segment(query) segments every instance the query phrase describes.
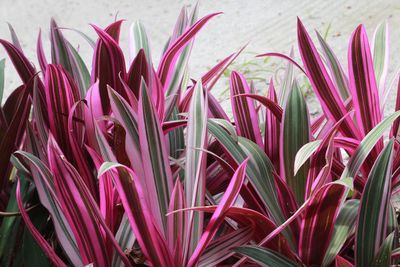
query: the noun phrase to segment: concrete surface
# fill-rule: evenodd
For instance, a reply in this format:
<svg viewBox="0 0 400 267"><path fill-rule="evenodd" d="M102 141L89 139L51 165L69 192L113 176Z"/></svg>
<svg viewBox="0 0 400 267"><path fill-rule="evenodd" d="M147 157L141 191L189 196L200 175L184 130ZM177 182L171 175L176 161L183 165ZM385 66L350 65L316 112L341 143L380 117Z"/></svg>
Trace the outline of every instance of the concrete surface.
<svg viewBox="0 0 400 267"><path fill-rule="evenodd" d="M328 40L347 68L347 43L351 33L359 23L364 23L371 37L376 25L386 19L389 20L391 31L391 58L390 73L399 65L400 37L400 2L395 0L375 1L363 1L359 0L339 1L309 0L305 1L285 0L200 0L200 16L222 10L224 14L210 22L197 37L190 64L192 75L196 78L217 61L250 41L247 51L257 53L272 51L287 52L292 45L296 45L296 15L301 18L309 31L316 29L323 33L331 23ZM162 48L172 30L176 18L183 4L194 5L195 1L181 0L85 0L0 0L0 37L10 39L6 21L13 25L19 37L26 55L36 64L36 40L39 28L43 29L46 52L50 57L48 41L48 26L50 18L54 17L60 26L79 29L94 38L96 34L87 23L92 23L104 27L113 21L115 17L127 19L122 28L121 45L128 56L127 38L130 23L139 19L144 23L150 37L154 61L157 62ZM91 49L76 33L68 32L67 37L76 45L80 44L80 49L87 63L91 63ZM6 66L6 97L20 82L8 60ZM5 51L0 48L0 58L5 57ZM250 53L243 55L248 61ZM394 101L393 96L390 100L391 106ZM299 54L296 47L295 53Z"/></svg>

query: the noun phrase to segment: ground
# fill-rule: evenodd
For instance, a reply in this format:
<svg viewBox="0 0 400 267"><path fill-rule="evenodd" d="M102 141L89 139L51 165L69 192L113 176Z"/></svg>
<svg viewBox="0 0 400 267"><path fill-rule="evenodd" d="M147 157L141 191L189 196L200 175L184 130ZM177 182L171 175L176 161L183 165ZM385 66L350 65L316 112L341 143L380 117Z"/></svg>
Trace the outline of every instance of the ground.
<svg viewBox="0 0 400 267"><path fill-rule="evenodd" d="M197 37L190 64L192 74L196 78L219 60L248 42L250 43L245 54L239 59L239 63L252 59L254 54L275 51L287 53L292 45L296 47L296 16L300 17L310 32L314 29L324 33L329 29L327 39L343 63L347 68L347 43L351 33L359 23L364 23L371 38L377 24L388 19L391 31L390 41L391 51L390 77L394 75L395 71L399 66L400 38L400 2L395 0L365 1L360 0L342 1L309 0L305 1L287 0L274 1L270 0L200 0L200 15L223 10L224 14L213 20ZM126 19L122 29L121 44L127 56L128 47L127 42L129 25L139 19L144 23L149 34L155 62L158 62L159 56L166 40L171 33L176 18L184 4L193 6L196 1L168 0L87 0L83 1L79 0L0 0L0 37L10 39L6 22L11 23L17 32L26 55L37 65L36 52L36 40L39 28L44 32L45 47L48 53L48 26L50 18L54 17L60 26L80 29L94 38L95 34L89 23L93 23L103 27L113 21L116 17ZM91 63L91 53L90 48L77 33L67 32L68 38L76 45L80 44L80 50L87 62ZM19 84L20 80L7 61L5 97ZM391 113L395 99L391 96L386 111ZM259 64L261 69L268 69L268 65ZM0 50L0 58L5 56L4 50ZM312 110L315 104L310 103ZM266 71L265 76L271 75Z"/></svg>

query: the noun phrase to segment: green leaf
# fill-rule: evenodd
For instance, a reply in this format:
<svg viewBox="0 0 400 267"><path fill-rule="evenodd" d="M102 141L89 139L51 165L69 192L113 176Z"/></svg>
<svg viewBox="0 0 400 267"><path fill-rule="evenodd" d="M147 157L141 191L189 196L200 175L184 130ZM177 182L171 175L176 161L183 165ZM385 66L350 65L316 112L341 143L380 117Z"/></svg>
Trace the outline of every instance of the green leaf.
<svg viewBox="0 0 400 267"><path fill-rule="evenodd" d="M39 245L38 245L28 229L25 227L23 236L22 245L21 256L23 257L24 265L27 266L39 266L44 267L49 266L47 267L53 266ZM42 208L33 210L30 214L30 219L31 217L32 222L35 226L40 232L44 232L47 224L48 214L44 208Z"/></svg>
<svg viewBox="0 0 400 267"><path fill-rule="evenodd" d="M194 91L189 109L187 131L186 159L185 170L184 189L185 187L187 206L190 207L204 206L205 202L206 184L206 163L207 155L204 150L207 148L207 114L208 106L205 98L201 81L198 81L195 87ZM190 236L190 253L194 250L201 237L203 229L203 222L204 218L202 212L195 212L191 211L189 217L189 231L188 236Z"/></svg>
<svg viewBox="0 0 400 267"><path fill-rule="evenodd" d="M321 143L322 140L314 140L316 141L312 141L302 146L298 152L296 153L294 165L294 175L296 175L298 171L304 163L306 163L314 152L316 151Z"/></svg>
<svg viewBox="0 0 400 267"><path fill-rule="evenodd" d="M136 238L130 225L130 223L127 215L124 213L120 224L116 234L115 238L123 251L124 250L132 248L136 240ZM119 253L114 252L112 263L112 266L124 266L123 262L118 254Z"/></svg>
<svg viewBox="0 0 400 267"><path fill-rule="evenodd" d="M392 232L385 240L382 245L380 249L371 266L372 267L387 267L391 266L391 255L393 246L394 236L394 232Z"/></svg>
<svg viewBox="0 0 400 267"><path fill-rule="evenodd" d="M209 120L214 122L216 123L225 129L234 140L236 142L238 141L238 137L236 131L234 127L231 123L226 120L217 118L210 118Z"/></svg>
<svg viewBox="0 0 400 267"><path fill-rule="evenodd" d="M169 155L174 158L177 159L185 148L185 137L184 133L183 128L179 127L168 133L169 145ZM177 107L175 106L174 106L168 119L168 121L180 120L179 114L179 111Z"/></svg>
<svg viewBox="0 0 400 267"><path fill-rule="evenodd" d="M71 60L73 61L72 66L72 70L77 83L80 91L81 97L85 97L87 89L90 87L90 74L86 65L76 49L68 42L67 43L70 53Z"/></svg>
<svg viewBox="0 0 400 267"><path fill-rule="evenodd" d="M388 43L387 44L388 38L388 26L387 22L382 22L384 23L379 24L375 32L373 44L373 61L376 80L378 84L380 90L384 90L383 86L384 86L388 69L389 58Z"/></svg>
<svg viewBox="0 0 400 267"><path fill-rule="evenodd" d="M361 166L364 161L375 145L384 133L400 115L400 111L397 111L389 116L383 120L370 131L364 138L356 150L353 154L345 168L341 176L341 180L342 179L350 177L355 177Z"/></svg>
<svg viewBox="0 0 400 267"><path fill-rule="evenodd" d="M137 118L137 114L133 110L132 108L126 100L114 90L108 87L108 91L110 99L110 105L115 117L123 126L126 132L126 151L132 167L138 175L140 179L144 178L142 163L136 159L141 157Z"/></svg>
<svg viewBox="0 0 400 267"><path fill-rule="evenodd" d="M16 33L14 29L10 23L6 23L8 24L8 26L10 33L13 45L18 48L18 49L22 51L22 47Z"/></svg>
<svg viewBox="0 0 400 267"><path fill-rule="evenodd" d="M12 216L8 217L4 217L1 224L0 231L0 250L1 266L9 266L10 262L12 261L16 242L17 242L18 232L19 226L20 228L21 218L18 216ZM16 183L14 183L11 190L6 210L6 212L19 212L18 206L16 200L16 196L15 192L16 188ZM21 192L25 197L28 184L25 179L21 179Z"/></svg>
<svg viewBox="0 0 400 267"><path fill-rule="evenodd" d="M58 240L61 240L61 245L71 262L76 265L81 265L82 263L76 241L69 224L66 219L64 214L61 210L60 205L55 195L55 187L52 174L46 165L37 157L29 153L22 151L18 151L14 153L21 156L29 163L34 182L38 193L41 204L50 212Z"/></svg>
<svg viewBox="0 0 400 267"><path fill-rule="evenodd" d="M140 146L144 171L147 183L145 190L152 196L157 197L157 201L153 201L149 204L152 208L153 214L156 219L165 230L166 224L166 215L168 212L168 207L173 186L173 182L166 144L166 140L163 134L159 118L149 94L149 91L143 79L142 81L139 101L138 118L138 123Z"/></svg>
<svg viewBox="0 0 400 267"><path fill-rule="evenodd" d="M230 154L236 162L238 164L242 163L248 156L250 159L246 171L247 176L265 205L273 221L278 225L280 225L285 222L285 218L283 214L276 194L276 190L272 173L273 167L269 159L263 150L261 150L259 146L253 142L243 137L238 137L238 142L218 123L217 123L212 120L208 120L208 128L210 132ZM290 241L290 236L285 230L287 236Z"/></svg>
<svg viewBox="0 0 400 267"><path fill-rule="evenodd" d="M306 103L298 86L296 81L295 81L286 103L286 106L284 111L282 128L282 137L280 146L281 152L281 171L280 175L285 178L289 186L292 190L299 205L301 205L304 201L307 180L308 176L309 162L306 162L294 175L295 158L297 153L303 145L307 144L310 140L309 125L309 116Z"/></svg>
<svg viewBox="0 0 400 267"><path fill-rule="evenodd" d="M338 88L340 93L343 100L346 100L349 96L348 80L346 75L343 70L336 56L331 48L318 32L317 31L317 36L320 44L322 48L323 53L328 64L327 64L329 68L332 75L332 77L335 83Z"/></svg>
<svg viewBox="0 0 400 267"><path fill-rule="evenodd" d="M392 166L392 158L394 141L392 139L386 146L377 159L370 173L361 198L357 228L355 240L355 248L356 253L355 257L356 265L362 267L370 266L374 258L378 253L381 246L386 236L388 216L388 210L390 198L390 189Z"/></svg>
<svg viewBox="0 0 400 267"><path fill-rule="evenodd" d="M246 256L262 266L273 267L298 267L299 265L272 250L258 247L256 246L242 246L233 250L236 252Z"/></svg>
<svg viewBox="0 0 400 267"><path fill-rule="evenodd" d="M354 231L354 225L356 220L359 204L359 200L353 199L346 201L339 214L336 220L332 235L331 240L325 255L323 263L323 266L329 266L329 264L333 262L336 256L339 252L347 239Z"/></svg>
<svg viewBox="0 0 400 267"><path fill-rule="evenodd" d="M152 67L151 56L151 52L147 35L144 25L139 21L137 21L131 25L130 32L130 39L129 37L130 45L130 55L132 59L136 56L140 49L143 49L145 53L149 68L151 65Z"/></svg>
<svg viewBox="0 0 400 267"><path fill-rule="evenodd" d="M240 246L244 245L251 240L253 232L254 231L251 226L246 226L233 231L222 236L214 239L207 247L207 249L203 253L199 261L199 267L216 266L233 255L232 249Z"/></svg>
<svg viewBox="0 0 400 267"><path fill-rule="evenodd" d="M293 63L289 61L286 66L282 84L280 89L279 92L279 105L283 107L286 103L288 96L293 85L294 78ZM290 53L290 58L294 58L294 51L292 46Z"/></svg>

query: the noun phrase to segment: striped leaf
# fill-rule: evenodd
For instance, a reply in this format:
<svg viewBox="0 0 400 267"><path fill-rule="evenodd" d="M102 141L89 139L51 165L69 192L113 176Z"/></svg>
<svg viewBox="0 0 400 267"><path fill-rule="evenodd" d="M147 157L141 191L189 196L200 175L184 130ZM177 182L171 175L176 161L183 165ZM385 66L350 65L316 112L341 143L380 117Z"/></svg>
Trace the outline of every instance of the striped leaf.
<svg viewBox="0 0 400 267"><path fill-rule="evenodd" d="M320 145L311 158L307 182L306 193L306 197L308 197L317 189L326 183L331 176L332 175L331 171L334 164L334 139L340 125L347 117L349 113L340 120L333 125L329 127L323 137L318 137L322 139Z"/></svg>
<svg viewBox="0 0 400 267"><path fill-rule="evenodd" d="M350 90L358 126L361 131L362 136L364 136L368 133L381 121L382 117L379 98L379 94L375 78L374 68L368 38L364 27L361 25L353 32L349 47L349 78ZM383 145L383 141L380 141L378 146L379 152Z"/></svg>
<svg viewBox="0 0 400 267"><path fill-rule="evenodd" d="M13 27L10 23L8 23L7 22L8 26L10 33L12 42L14 46L18 48L18 49L22 51L22 47L18 37L17 36L17 35Z"/></svg>
<svg viewBox="0 0 400 267"><path fill-rule="evenodd" d="M392 231L384 241L377 255L372 263L371 267L390 267L392 262L391 259L392 255L392 251L394 240L395 235Z"/></svg>
<svg viewBox="0 0 400 267"><path fill-rule="evenodd" d="M130 107L128 102L120 95L114 90L110 88L108 88L109 95L111 108L113 112L114 116L123 126L126 132L126 141L125 145L126 153L128 154L129 160L133 170L137 173L140 179L144 179L144 172L142 163L136 159L141 157L139 136L138 123L137 113Z"/></svg>
<svg viewBox="0 0 400 267"><path fill-rule="evenodd" d="M344 258L339 255L337 255L335 259L335 267L353 267L356 265L354 265L350 262Z"/></svg>
<svg viewBox="0 0 400 267"><path fill-rule="evenodd" d="M268 109L266 105L265 119L264 140L264 150L269 158L270 158L274 165L275 169L279 170L279 151L280 129L280 124L282 117L280 118L274 113L272 109ZM271 78L268 91L268 99L272 101L273 103L278 104L278 100L272 78Z"/></svg>
<svg viewBox="0 0 400 267"><path fill-rule="evenodd" d="M24 207L24 205L22 201L21 192L21 183L19 177L17 181L16 193L16 197L18 205L18 207L21 213L21 215L28 229L38 244L46 255L52 262L55 266L65 267L67 266L59 257L56 253L53 247L50 246L50 245L37 229L36 229Z"/></svg>
<svg viewBox="0 0 400 267"><path fill-rule="evenodd" d="M294 53L292 49L290 54L290 56L285 55L285 54L274 52L270 52L263 54L258 55L255 57L275 57L283 59L288 61L290 64L295 66L305 74L306 74L305 70L293 59L294 55Z"/></svg>
<svg viewBox="0 0 400 267"><path fill-rule="evenodd" d="M24 83L28 83L31 78L35 75L35 69L31 63L25 56L22 51L12 44L5 40L1 39L0 38L0 43L1 43L8 54L15 68L21 79Z"/></svg>
<svg viewBox="0 0 400 267"><path fill-rule="evenodd" d="M249 159L245 159L239 166L236 170L217 207L209 221L201 237L199 242L189 260L187 266L192 267L196 266L199 260L201 255L205 249L211 241L217 232L219 227L225 219L225 214L228 209L234 204L238 196L246 176L246 168L248 160Z"/></svg>
<svg viewBox="0 0 400 267"><path fill-rule="evenodd" d="M147 35L144 25L139 21L136 21L131 25L129 33L129 53L131 61L135 58L141 49L144 51L148 66L152 66L151 57L151 52Z"/></svg>
<svg viewBox="0 0 400 267"><path fill-rule="evenodd" d="M369 175L368 180L361 197L355 242L355 248L356 254L355 258L357 266L370 266L373 260L378 253L380 248L386 237L388 216L388 210L390 198L390 188L392 168L393 140L391 140L386 146L377 159Z"/></svg>
<svg viewBox="0 0 400 267"><path fill-rule="evenodd" d="M340 209L343 196L345 192L345 188L338 184L332 186L327 190L316 193L314 200L310 202L305 209L302 221L299 242L299 255L303 263L308 266L321 266L326 251L329 245L330 240L334 227L337 215Z"/></svg>
<svg viewBox="0 0 400 267"><path fill-rule="evenodd" d="M179 54L186 45L186 44L192 40L200 29L213 17L221 13L215 13L206 16L200 19L182 34L167 50L164 54L159 64L158 68L157 73L160 78L161 84L165 87L168 85L172 77L172 70L175 63Z"/></svg>
<svg viewBox="0 0 400 267"><path fill-rule="evenodd" d="M95 186L91 172L85 159L84 152L82 148L84 128L82 124L76 121L83 120L83 113L81 107L76 103L80 98L79 91L74 82L61 66L52 64L48 64L46 68L45 77L45 89L47 108L49 112L49 129L67 158L79 171L85 182L92 192L96 192Z"/></svg>
<svg viewBox="0 0 400 267"><path fill-rule="evenodd" d="M10 162L10 158L12 154L20 144L24 134L27 122L30 112L31 105L30 92L29 88L23 85L16 90L7 100L4 106L4 111L10 118L8 122L8 126L4 127L3 129L2 137L0 141L0 188L5 189L7 184L9 183L9 177L11 170L12 166ZM13 102L12 108L12 112L8 113L7 108L8 100Z"/></svg>
<svg viewBox="0 0 400 267"><path fill-rule="evenodd" d="M62 211L56 195L55 188L53 180L53 176L48 168L40 159L29 153L21 151L18 151L14 154L20 155L29 162L30 168L41 203L47 209L51 215L57 237L60 242L70 261L75 265L83 265L82 260L80 256L75 237L74 237L70 227Z"/></svg>
<svg viewBox="0 0 400 267"><path fill-rule="evenodd" d="M136 240L136 236L135 236L131 227L130 224L128 217L125 212L123 216L118 229L115 235L115 237L118 243L123 250L128 249L133 247ZM113 257L112 266L121 267L125 266L121 259L117 254L118 253L114 253Z"/></svg>
<svg viewBox="0 0 400 267"><path fill-rule="evenodd" d="M302 167L302 165L306 163L314 152L317 150L320 145L322 140L314 140L316 141L312 141L304 145L300 148L296 154L294 164L294 175L296 175L298 170Z"/></svg>
<svg viewBox="0 0 400 267"><path fill-rule="evenodd" d="M306 207L316 205L321 202L323 197L328 194L334 196L337 194L342 194L342 196L346 196L346 192L348 191L351 186L351 179L345 179L333 182L326 184L317 190L317 192L310 197L292 214L290 218L287 219L284 223L277 227L274 231L269 234L259 242L259 245L267 244L271 240L279 234L297 218L298 218L300 214L304 211Z"/></svg>
<svg viewBox="0 0 400 267"><path fill-rule="evenodd" d="M110 86L126 99L128 99L127 95L121 82L119 76L124 80L126 75L125 61L122 50L118 44L119 34L122 21L116 21L104 30L92 24L92 26L100 38L98 39L93 57L93 64L91 76L91 84L94 84L98 79L99 85L99 89L102 109L104 114L108 114L110 111L110 106L108 97L107 86Z"/></svg>
<svg viewBox="0 0 400 267"><path fill-rule="evenodd" d="M380 96L384 96L385 91L389 88L385 88L386 80L388 72L389 60L389 26L387 21L378 25L374 33L372 48L373 56L373 62L375 75L380 94Z"/></svg>
<svg viewBox="0 0 400 267"><path fill-rule="evenodd" d="M210 244L201 257L199 263L199 267L215 266L222 262L234 254L233 249L239 246L246 244L251 238L253 230L250 226L246 226L248 227L243 227L233 231L223 236L216 239L212 242Z"/></svg>
<svg viewBox="0 0 400 267"><path fill-rule="evenodd" d="M247 169L247 176L262 200L274 222L278 225L282 224L285 220L281 208L278 203L279 203L276 197L276 191L275 186L271 187L271 182L273 185L273 177L271 173L272 169L271 168L272 165L263 151L258 146L258 145L242 137L242 145L245 146L249 154L248 155L244 149L225 131L223 127L214 122L209 119L208 125L208 129L212 135L213 135L229 154L229 155L233 157L237 164L242 163L246 157L250 156L250 160ZM260 175L258 163L259 164L265 165L263 169L268 171L264 175ZM254 160L258 164L253 163ZM253 145L246 145L246 143Z"/></svg>
<svg viewBox="0 0 400 267"><path fill-rule="evenodd" d="M349 177L356 177L357 173L359 170L362 164L369 154L375 145L380 139L384 133L400 115L400 111L397 111L389 116L383 120L372 130L366 135L357 148L354 152L342 173L341 180Z"/></svg>
<svg viewBox="0 0 400 267"><path fill-rule="evenodd" d="M87 67L85 63L76 49L68 42L67 44L70 52L70 58L72 67L72 71L74 79L77 84L80 91L80 95L82 99L86 94L86 92L90 86L90 78L91 80L90 74Z"/></svg>
<svg viewBox="0 0 400 267"><path fill-rule="evenodd" d="M190 107L188 116L186 154L185 175L184 182L185 194L188 207L204 206L205 202L206 184L206 158L207 154L203 151L207 149L207 98L205 98L201 81L198 81L195 88ZM187 238L187 248L190 254L192 253L200 239L203 227L203 214L199 212L194 213L190 211Z"/></svg>
<svg viewBox="0 0 400 267"><path fill-rule="evenodd" d="M142 81L138 113L138 126L139 132L140 150L142 155L142 159L146 182L147 183L146 188L151 196L157 196L157 201L151 201L150 203L152 212L161 228L165 230L166 222L166 215L168 211L168 206L170 202L170 197L173 187L171 170L169 164L168 153L164 136L159 119L152 101L150 98L146 84Z"/></svg>
<svg viewBox="0 0 400 267"><path fill-rule="evenodd" d="M193 46L194 40L193 40L186 44L179 56L174 67L174 68L170 83L166 91L166 98L170 97L178 93L181 88L181 83L184 76L187 71L188 63L191 51ZM183 7L181 12L178 18L174 29L173 34L169 40L171 45L181 36L188 27L192 26L197 19L198 5L196 5L193 11L192 17L190 19L187 14L186 7Z"/></svg>
<svg viewBox="0 0 400 267"><path fill-rule="evenodd" d="M289 95L285 106L281 131L280 150L280 175L285 178L287 183L292 190L298 203L302 204L304 201L308 173L309 163L305 163L294 175L294 166L296 154L301 147L310 141L309 124L309 116L307 106L299 87L294 81L292 90Z"/></svg>
<svg viewBox="0 0 400 267"><path fill-rule="evenodd" d="M72 75L72 68L71 63L69 57L69 53L67 45L67 42L58 26L53 18L52 20L51 18L50 27L50 33L51 49L51 53L52 63L61 65L62 67Z"/></svg>
<svg viewBox="0 0 400 267"><path fill-rule="evenodd" d="M306 69L307 75L323 109L324 114L330 119L336 122L342 118L347 112L346 108L324 65L316 48L300 19L298 19L297 27L298 43L301 57ZM359 131L351 120L351 118L347 118L345 122L341 125L340 130L345 136L352 137L357 139L360 135Z"/></svg>
<svg viewBox="0 0 400 267"><path fill-rule="evenodd" d="M343 101L347 99L349 96L349 88L348 79L339 61L331 48L321 35L317 32L316 31L318 39L318 40L321 46L324 57L325 55L326 62L336 86L338 88Z"/></svg>
<svg viewBox="0 0 400 267"><path fill-rule="evenodd" d="M237 72L233 71L230 78L230 82L231 102L233 114L235 120L236 130L240 136L246 137L256 143L262 148L263 144L260 130L258 125L257 114L254 103L251 99L247 99L243 97L237 97L238 95L247 94L251 94L250 88L246 80L243 75Z"/></svg>
<svg viewBox="0 0 400 267"><path fill-rule="evenodd" d="M237 207L233 206L225 211L225 216L233 220L237 223L239 227L246 227L251 225L254 231L251 238L257 242L261 241L263 237L274 231L276 229L276 225L266 216L252 209ZM292 259L296 258L288 244L287 239L280 233L270 240L266 247L278 252ZM204 207L198 207L186 209L187 210L204 211L202 212L213 213L217 208L217 206L206 206Z"/></svg>
<svg viewBox="0 0 400 267"><path fill-rule="evenodd" d="M58 64L62 66L74 79L79 89L81 97L84 96L89 84L90 78L88 77L88 73L87 68L74 47L65 39L61 29L59 28L54 19L51 19L50 26L51 55L53 64ZM44 68L45 64L44 60L45 60L43 52L41 54L40 61L42 62L40 67ZM40 49L40 46L37 48Z"/></svg>
<svg viewBox="0 0 400 267"><path fill-rule="evenodd" d="M82 182L82 179L74 168L66 160L54 139L50 136L48 147L48 157L50 168L54 176L54 183L58 199L62 210L70 226L75 238L84 264L94 263L99 266L106 266L110 259L106 248L101 229L107 230L101 227L94 213L93 206L93 199Z"/></svg>
<svg viewBox="0 0 400 267"><path fill-rule="evenodd" d="M335 224L330 242L324 257L323 266L328 266L333 262L335 258L338 254L348 237L354 233L354 228L357 216L357 213L359 205L359 200L353 199L345 202L339 213L337 218Z"/></svg>
<svg viewBox="0 0 400 267"><path fill-rule="evenodd" d="M58 65L50 64L46 66L45 79L45 88L47 108L49 112L49 129L57 141L63 151L71 161L72 153L67 132L68 126L68 116L75 102L79 100L79 92L74 83L67 75L62 67ZM78 118L82 119L77 113ZM76 124L74 124L74 128L76 128Z"/></svg>
<svg viewBox="0 0 400 267"><path fill-rule="evenodd" d="M174 266L172 260L171 256L168 252L167 244L161 236L157 225L154 220L146 201L143 201L145 192L143 190L137 176L129 169L127 167L117 163L111 162L104 162L98 171L98 176L100 176L107 172L118 171L118 175L113 175L116 189L118 192L123 206L139 245L143 253L153 266Z"/></svg>
<svg viewBox="0 0 400 267"><path fill-rule="evenodd" d="M36 49L39 64L42 71L45 71L47 64L48 64L47 61L44 50L43 46L42 37L42 33L40 29L39 32L37 40L37 51Z"/></svg>
<svg viewBox="0 0 400 267"><path fill-rule="evenodd" d="M248 257L254 261L262 266L271 267L296 267L300 265L288 259L272 250L259 247L255 246L242 246L233 250L236 252Z"/></svg>
<svg viewBox="0 0 400 267"><path fill-rule="evenodd" d="M280 122L281 122L283 114L283 110L282 109L274 100L255 94L248 93L244 93L244 94L237 95L234 97L246 97L259 101L267 110L271 112L276 119Z"/></svg>
<svg viewBox="0 0 400 267"><path fill-rule="evenodd" d="M187 224L186 217L184 213L175 213L168 216L168 223L167 240L170 248L174 255L173 255L175 263L177 266L181 265L184 260L184 253L183 244L185 236L185 228ZM176 179L175 186L172 192L171 201L169 207L169 212L186 208L186 204L185 193L181 181L178 179Z"/></svg>
<svg viewBox="0 0 400 267"><path fill-rule="evenodd" d="M292 62L288 61L290 62L287 62L283 78L283 83L282 81L281 87L279 91L279 102L278 102L280 106L285 106L289 94L292 88L294 79L294 71ZM292 58L294 57L294 53L293 46L290 51L290 57Z"/></svg>
<svg viewBox="0 0 400 267"><path fill-rule="evenodd" d="M136 98L139 98L139 94L142 78L149 86L150 76L150 71L151 69L147 62L145 51L141 49L133 60L129 69L127 77L127 84L132 91Z"/></svg>

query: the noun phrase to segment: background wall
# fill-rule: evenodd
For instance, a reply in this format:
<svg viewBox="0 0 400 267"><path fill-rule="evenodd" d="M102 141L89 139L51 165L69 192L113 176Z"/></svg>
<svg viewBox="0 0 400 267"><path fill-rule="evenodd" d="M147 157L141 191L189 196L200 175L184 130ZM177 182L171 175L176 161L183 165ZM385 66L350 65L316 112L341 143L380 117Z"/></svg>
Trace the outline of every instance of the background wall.
<svg viewBox="0 0 400 267"><path fill-rule="evenodd" d="M310 32L315 29L323 33L331 26L328 35L328 40L346 67L347 43L351 33L359 23L364 23L371 38L377 24L388 18L390 24L391 60L390 69L392 73L399 66L400 36L400 1L393 0L379 1L335 1L313 0L302 1L290 0L200 0L200 16L222 10L224 14L211 21L197 37L190 64L194 79L217 61L250 41L247 51L240 60L251 58L253 53L261 53L271 51L288 52L292 45L296 46L296 15L301 18ZM94 30L87 24L92 23L104 27L113 21L115 17L127 19L122 28L121 45L124 51L128 54L127 38L129 25L139 19L145 24L150 38L154 61L158 62L160 52L172 30L176 19L183 5L194 5L196 1L182 0L35 0L0 0L0 38L10 39L6 22L11 23L15 29L27 56L36 64L36 40L39 28L43 30L46 52L49 57L48 33L49 18L54 17L60 26L79 29L95 39ZM66 36L76 45L80 44L80 49L87 63L91 62L91 49L80 36L69 31ZM8 60L6 66L6 97L20 82ZM6 56L4 50L0 48L0 58Z"/></svg>

